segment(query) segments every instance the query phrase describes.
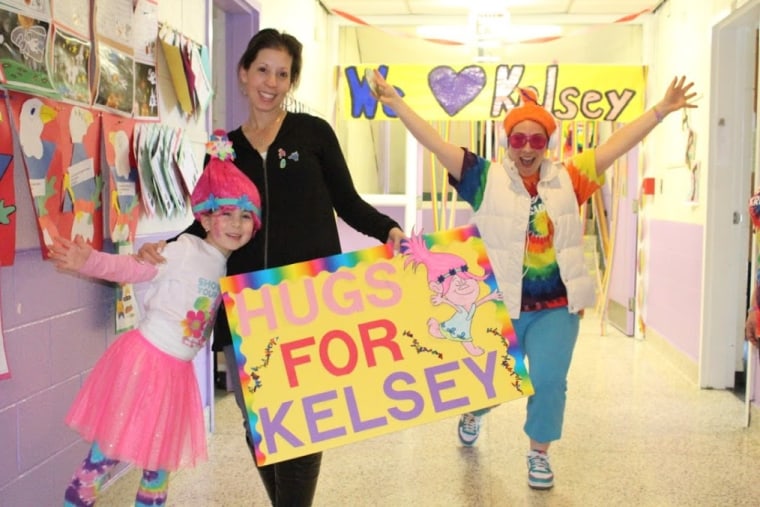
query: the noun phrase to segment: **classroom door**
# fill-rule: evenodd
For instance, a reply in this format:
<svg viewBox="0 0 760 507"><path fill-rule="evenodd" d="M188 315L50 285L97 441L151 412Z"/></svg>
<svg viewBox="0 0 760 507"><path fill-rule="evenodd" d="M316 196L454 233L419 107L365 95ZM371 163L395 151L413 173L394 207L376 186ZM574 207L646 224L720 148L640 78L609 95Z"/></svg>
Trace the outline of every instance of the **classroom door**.
<svg viewBox="0 0 760 507"><path fill-rule="evenodd" d="M616 162L617 166L613 170L613 187L612 210L613 218L610 229L611 241L614 245L608 269L610 269L606 317L609 323L628 336L633 336L635 331L636 276L637 268L638 200L639 149L637 146Z"/></svg>

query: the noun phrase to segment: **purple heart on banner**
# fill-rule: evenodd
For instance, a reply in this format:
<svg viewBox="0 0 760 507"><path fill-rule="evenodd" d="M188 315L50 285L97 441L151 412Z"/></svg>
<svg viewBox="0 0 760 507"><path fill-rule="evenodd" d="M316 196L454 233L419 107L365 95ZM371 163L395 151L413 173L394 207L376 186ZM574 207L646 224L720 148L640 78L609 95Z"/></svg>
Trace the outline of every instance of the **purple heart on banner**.
<svg viewBox="0 0 760 507"><path fill-rule="evenodd" d="M438 66L431 71L428 76L428 82L435 98L449 116L453 116L476 98L485 85L486 81L485 71L480 66L470 65L457 72L449 66Z"/></svg>

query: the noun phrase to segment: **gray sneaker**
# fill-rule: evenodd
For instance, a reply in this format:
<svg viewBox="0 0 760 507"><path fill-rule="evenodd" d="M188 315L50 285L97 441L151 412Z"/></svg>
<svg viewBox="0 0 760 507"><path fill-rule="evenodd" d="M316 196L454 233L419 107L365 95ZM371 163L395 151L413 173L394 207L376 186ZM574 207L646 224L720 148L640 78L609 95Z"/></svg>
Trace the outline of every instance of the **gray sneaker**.
<svg viewBox="0 0 760 507"><path fill-rule="evenodd" d="M540 490L553 488L553 475L549 461L549 456L544 452L532 450L527 454L528 476L528 483L531 488Z"/></svg>
<svg viewBox="0 0 760 507"><path fill-rule="evenodd" d="M458 425L458 435L461 443L466 446L470 446L474 445L479 435L481 425L482 417L471 413L466 413L461 415Z"/></svg>

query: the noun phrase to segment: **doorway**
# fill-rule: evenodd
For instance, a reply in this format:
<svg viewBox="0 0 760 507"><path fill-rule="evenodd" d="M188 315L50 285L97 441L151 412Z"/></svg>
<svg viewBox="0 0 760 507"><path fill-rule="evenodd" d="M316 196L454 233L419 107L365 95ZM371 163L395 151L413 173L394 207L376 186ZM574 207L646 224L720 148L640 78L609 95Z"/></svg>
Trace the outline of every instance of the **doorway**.
<svg viewBox="0 0 760 507"><path fill-rule="evenodd" d="M729 389L734 387L736 371L743 371L743 331L746 309L750 256L748 249L750 229L746 203L752 191L751 182L756 165L757 121L754 109L756 94L757 30L760 17L760 0L752 0L722 21L713 28L711 75L709 169L707 177L707 211L704 239L704 269L702 303L702 325L699 359L699 385L703 388Z"/></svg>
<svg viewBox="0 0 760 507"><path fill-rule="evenodd" d="M245 122L248 112L248 105L238 86L237 71L238 60L245 50L251 37L259 31L261 6L252 0L213 0L212 22L212 70L214 94L211 111L211 129L233 130Z"/></svg>
<svg viewBox="0 0 760 507"><path fill-rule="evenodd" d="M246 120L248 111L247 100L238 87L237 70L238 60L245 50L250 39L259 30L261 6L252 0L213 0L210 25L213 99L211 104L209 132L218 129L222 129L227 132L237 128ZM211 374L212 394L215 388L228 389L227 370L223 352L212 352L213 358L209 363L213 370ZM213 404L212 400L210 428L214 429Z"/></svg>

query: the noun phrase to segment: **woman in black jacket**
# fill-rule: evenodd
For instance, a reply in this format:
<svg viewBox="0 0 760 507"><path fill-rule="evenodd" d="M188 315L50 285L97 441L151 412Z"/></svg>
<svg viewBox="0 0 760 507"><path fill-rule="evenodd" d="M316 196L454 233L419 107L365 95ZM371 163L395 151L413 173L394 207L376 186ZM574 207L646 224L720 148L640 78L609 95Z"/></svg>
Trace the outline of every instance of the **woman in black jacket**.
<svg viewBox="0 0 760 507"><path fill-rule="evenodd" d="M249 117L245 123L228 134L236 154L235 164L260 188L262 203L262 227L253 240L230 256L227 265L227 275L233 275L305 261L341 253L335 213L353 228L382 242L392 241L397 251L404 233L397 223L368 204L357 193L334 131L326 121L308 114L287 112L282 105L288 94L297 84L302 66L301 43L292 35L265 28L252 37L238 64L238 77L242 92L248 97ZM297 507L311 505L315 491L321 462L321 452L257 468L274 507ZM228 365L236 364L227 318L224 311L220 310L214 330L214 350L223 350ZM142 246L139 256L149 262L160 262L161 242ZM236 399L245 419L246 411L238 377L232 374ZM253 456L253 443L248 425L244 423L248 445ZM194 222L187 231L201 235L200 223Z"/></svg>

